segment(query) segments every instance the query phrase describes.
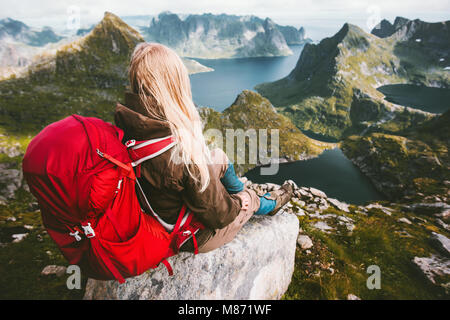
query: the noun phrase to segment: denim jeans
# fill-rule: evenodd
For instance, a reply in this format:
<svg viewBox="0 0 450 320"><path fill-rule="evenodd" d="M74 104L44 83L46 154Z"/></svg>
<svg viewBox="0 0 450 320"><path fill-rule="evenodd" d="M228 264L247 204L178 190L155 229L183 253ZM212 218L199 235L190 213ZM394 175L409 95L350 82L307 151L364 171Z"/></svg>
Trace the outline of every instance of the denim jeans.
<svg viewBox="0 0 450 320"><path fill-rule="evenodd" d="M244 185L238 178L235 172L234 166L232 162L228 160L228 166L223 177L221 179L222 184L224 185L229 194L235 194L240 192L244 190Z"/></svg>

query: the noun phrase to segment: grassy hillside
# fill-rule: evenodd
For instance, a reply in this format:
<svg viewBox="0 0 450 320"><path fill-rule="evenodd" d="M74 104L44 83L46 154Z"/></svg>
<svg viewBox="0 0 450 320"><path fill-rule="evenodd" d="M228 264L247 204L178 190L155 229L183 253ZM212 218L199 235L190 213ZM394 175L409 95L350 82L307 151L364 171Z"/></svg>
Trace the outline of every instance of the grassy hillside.
<svg viewBox="0 0 450 320"><path fill-rule="evenodd" d="M405 130L396 135L373 133L366 136L350 136L342 142L342 150L375 184L378 190L392 199L400 199L406 196L410 198L421 198L425 196L436 196L445 199L448 195L450 176L450 159L448 150L450 142L450 110L442 115L426 122L416 128Z"/></svg>
<svg viewBox="0 0 450 320"><path fill-rule="evenodd" d="M431 114L407 108L408 114L404 113L404 108L384 100L383 95L375 89L382 85L396 83L415 83L413 84L448 86L450 82L450 75L441 66L439 60L425 59L426 51L413 39L407 39L392 37L382 39L367 33L358 27L350 24L345 24L337 34L330 38L325 38L318 44L307 44L302 52L296 67L287 77L274 82L261 84L256 87L257 91L272 102L278 110L292 119L299 128L339 139L350 134L359 133L367 128L381 124L394 131L404 128L404 124L415 125L433 116ZM447 41L442 34L427 36L436 37L443 41ZM403 124L397 129L396 125L399 121ZM406 114L409 119L404 119Z"/></svg>
<svg viewBox="0 0 450 320"><path fill-rule="evenodd" d="M279 158L283 161L289 161L302 160L317 156L326 148L332 148L334 144L326 143L311 139L305 136L286 116L279 114L269 101L258 94L248 90L244 90L236 99L232 105L221 113L210 109L202 109L201 114L205 122L205 132L209 129L219 129L225 139L227 129L242 129L244 133L249 129L266 129L268 138L267 148L270 147L271 130L275 129L279 130ZM248 164L248 159L249 141L246 140L245 147L246 164L242 165L237 164L237 170L242 174L257 164ZM216 142L212 136L208 141L213 144L226 146L225 140ZM238 149L226 151L231 159L236 159L236 153ZM258 158L258 164L266 164L267 159ZM241 149L239 154L244 154ZM270 151L268 155L270 158Z"/></svg>

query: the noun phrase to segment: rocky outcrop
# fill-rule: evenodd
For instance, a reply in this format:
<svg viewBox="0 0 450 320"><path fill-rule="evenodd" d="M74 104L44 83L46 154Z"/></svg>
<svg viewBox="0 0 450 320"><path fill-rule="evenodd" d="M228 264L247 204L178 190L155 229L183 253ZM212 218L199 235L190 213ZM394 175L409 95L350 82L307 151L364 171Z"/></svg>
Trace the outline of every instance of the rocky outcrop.
<svg viewBox="0 0 450 320"><path fill-rule="evenodd" d="M448 280L450 276L450 260L436 255L432 255L431 257L416 257L412 260L417 266L424 274L433 284L438 285L444 288L447 294L450 294L450 283Z"/></svg>
<svg viewBox="0 0 450 320"><path fill-rule="evenodd" d="M146 300L175 299L279 299L288 288L294 268L294 260L297 237L299 226L297 217L284 213L273 217L254 217L246 224L233 241L220 248L207 253L195 255L188 253L182 253L169 259L174 271L174 276L168 277L166 269L162 266L136 277L127 279L125 284L119 284L115 281L100 281L89 279L86 289L85 299L142 299Z"/></svg>
<svg viewBox="0 0 450 320"><path fill-rule="evenodd" d="M340 273L341 267L334 263L334 259L329 257L330 252L323 247L324 243L317 240L318 234L323 235L322 240L329 245L335 253L340 250L347 253L340 257L345 260L350 256L354 254L355 246L359 246L359 242L363 241L372 246L375 234L380 232L379 225L386 225L385 234L379 238L380 243L390 246L411 238L422 248L418 250L405 244L402 245L401 254L407 252L414 257L419 252L430 256L416 257L410 261L403 261L397 266L392 266L390 260L397 253L392 252L385 255L390 262L383 264L382 271L387 272L409 264L418 268L429 281L442 290L435 293L442 297L448 297L450 286L449 277L450 273L449 256L450 242L445 223L441 221L443 228L439 228L439 233L432 231L439 220L429 213L444 212L450 207L443 202L421 203L410 205L403 204L400 206L391 202L374 202L357 207L327 196L323 191L309 187L295 187L294 198L281 210L300 217L302 227L297 240L298 249L302 253L297 255L296 272L303 273L306 279L301 280L301 285L295 282L299 279L295 277L286 296L301 300L303 295L297 295L296 291L302 291L302 286L308 285L309 281L324 281L329 273L334 282L333 276ZM246 185L261 195L280 187L270 183L260 184L254 184L249 181L245 181ZM407 281L416 281L418 288L422 286L423 280L415 276ZM443 201L448 202L448 197L441 196L433 200L426 197L426 201ZM361 270L363 278L367 275L365 267ZM362 244L362 251L366 254L367 246ZM413 215L410 211L417 211L421 216ZM445 214L438 215L446 221ZM432 207L431 211L423 211L428 207ZM321 256L329 256L324 260L320 260ZM349 292L348 296L354 296L353 292ZM359 238L368 236L364 241ZM353 243L349 246L348 238ZM378 227L374 228L374 220ZM351 266L355 270L359 267ZM416 292L413 296L420 294Z"/></svg>
<svg viewBox="0 0 450 320"><path fill-rule="evenodd" d="M364 136L352 136L345 139L341 145L343 153L370 178L378 190L391 199L397 199L407 196L411 197L436 196L448 197L448 186L446 181L450 180L449 167L450 159L448 154L450 129L449 125L450 119L450 111L427 121L413 129L403 132L403 135L392 135L380 133L374 133Z"/></svg>
<svg viewBox="0 0 450 320"><path fill-rule="evenodd" d="M306 38L305 34L305 30L303 26L298 29L294 28L296 27L288 26L283 26L277 25L277 27L283 35L288 45L299 45L307 43L312 42L312 40L308 38Z"/></svg>
<svg viewBox="0 0 450 320"><path fill-rule="evenodd" d="M409 19L401 17L396 17L396 18L393 24L389 21L385 19L384 19L377 25L371 30L371 33L381 38L385 38L390 36L410 21Z"/></svg>
<svg viewBox="0 0 450 320"><path fill-rule="evenodd" d="M225 150L230 158L235 162L235 167L239 174L243 174L254 167L270 163L303 160L317 156L324 150L333 148L336 144L321 142L310 138L305 135L293 124L289 118L277 112L270 102L255 92L249 90L245 90L237 96L233 104L222 112L217 111L207 108L200 109L200 114L203 120L206 139L210 143ZM278 129L279 141L279 151L277 156L267 154L271 147L268 143L265 152L253 153L254 157L249 157L251 145L247 143L243 146L236 143L236 148L232 150L227 144L231 139L226 140L229 133L241 138L245 136L249 137L253 134L253 139L252 143L261 142L261 133L266 132L268 138ZM246 157L249 161L243 161ZM240 151L235 153L235 149Z"/></svg>
<svg viewBox="0 0 450 320"><path fill-rule="evenodd" d="M14 198L15 193L23 184L23 175L21 170L17 168L15 164L4 163L0 163L0 204L5 204L7 200Z"/></svg>
<svg viewBox="0 0 450 320"><path fill-rule="evenodd" d="M182 58L182 60L184 64L188 70L189 74L193 74L205 72L210 72L215 70L211 68L203 65L196 61L192 59Z"/></svg>
<svg viewBox="0 0 450 320"><path fill-rule="evenodd" d="M183 19L176 14L164 11L151 21L150 26L144 30L144 36L147 41L155 41L166 45L172 48L181 56L203 58L226 58L272 56L283 56L293 54L283 34L283 30L289 33L289 39L296 43L301 41L300 36L294 27L295 34L291 36L292 30L282 29L268 18L264 20L254 16L238 16L222 14L221 15L205 14L200 15L192 14Z"/></svg>

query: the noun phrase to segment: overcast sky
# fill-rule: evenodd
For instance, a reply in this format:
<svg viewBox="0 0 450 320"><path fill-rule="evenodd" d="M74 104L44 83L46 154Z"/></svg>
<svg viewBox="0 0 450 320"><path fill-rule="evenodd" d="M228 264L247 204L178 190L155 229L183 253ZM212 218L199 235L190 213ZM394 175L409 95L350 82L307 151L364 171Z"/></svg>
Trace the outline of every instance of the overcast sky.
<svg viewBox="0 0 450 320"><path fill-rule="evenodd" d="M49 25L59 29L64 28L73 8L80 11L81 26L88 26L99 21L107 10L120 16L139 15L154 15L167 10L177 13L222 13L242 15L252 14L263 18L268 17L272 18L276 23L298 27L305 26L307 35L317 40L327 36L331 36L346 22L354 23L367 30L377 21L382 18L386 18L392 21L397 16L403 16L411 19L418 18L429 22L450 20L450 0L444 0L303 0L299 1L291 0L197 0L193 1L179 0L164 1L160 0L138 0L134 1L100 0L63 1L45 0L20 0L16 1L6 0L0 0L0 19L8 17L22 21L32 26Z"/></svg>

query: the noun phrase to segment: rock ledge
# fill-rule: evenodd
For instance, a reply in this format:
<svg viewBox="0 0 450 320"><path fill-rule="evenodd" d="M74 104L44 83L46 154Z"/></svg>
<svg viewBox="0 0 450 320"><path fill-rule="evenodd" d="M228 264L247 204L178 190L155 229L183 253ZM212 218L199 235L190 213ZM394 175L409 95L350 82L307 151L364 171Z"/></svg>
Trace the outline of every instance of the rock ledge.
<svg viewBox="0 0 450 320"><path fill-rule="evenodd" d="M299 222L295 215L283 213L272 217L252 217L233 241L222 247L213 251L195 256L189 253L183 253L169 259L174 271L174 277L169 277L166 270L162 265L139 276L127 279L125 283L121 285L115 281L101 281L89 279L86 288L84 299L134 299L157 300L188 299L186 300L219 299L280 299L287 289L293 273L297 238L299 230Z"/></svg>

